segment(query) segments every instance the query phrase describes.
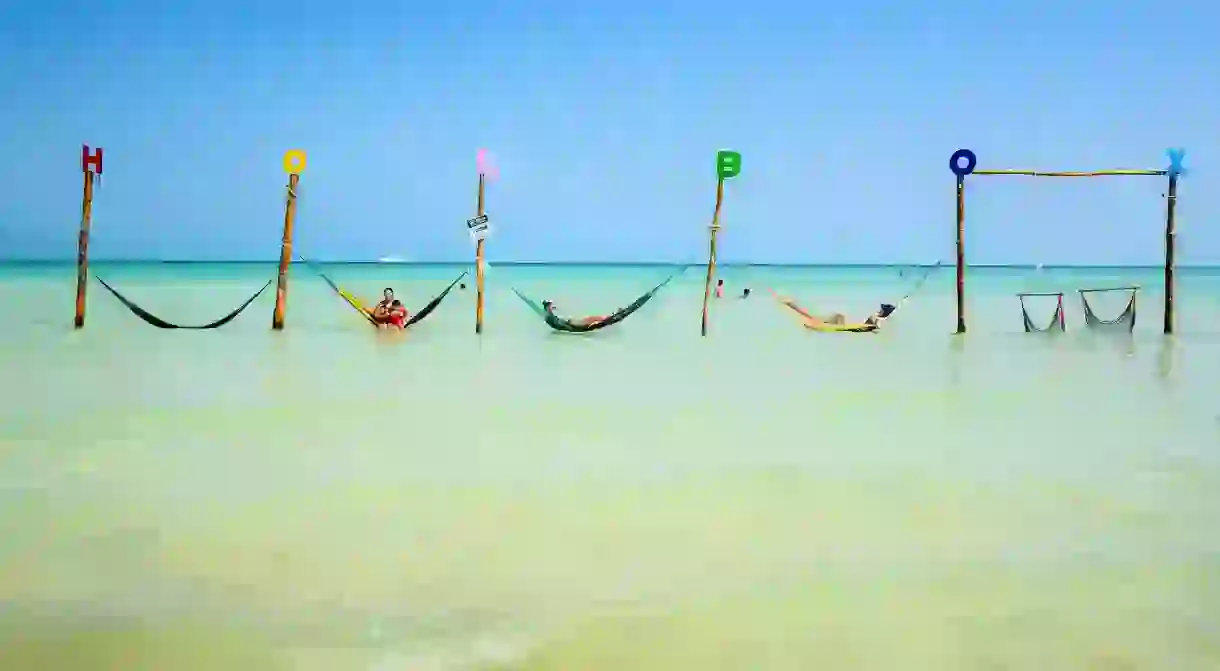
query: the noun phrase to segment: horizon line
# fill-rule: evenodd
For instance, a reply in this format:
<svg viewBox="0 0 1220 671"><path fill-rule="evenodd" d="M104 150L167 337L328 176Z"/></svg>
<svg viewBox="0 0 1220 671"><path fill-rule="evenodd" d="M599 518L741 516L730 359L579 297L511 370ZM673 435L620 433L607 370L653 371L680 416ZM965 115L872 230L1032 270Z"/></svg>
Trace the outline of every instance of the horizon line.
<svg viewBox="0 0 1220 671"><path fill-rule="evenodd" d="M953 263L895 261L891 262L760 262L739 260L717 262L719 267L868 268L916 267L926 268L939 267L953 268ZM708 262L650 260L644 261L589 261L487 260L486 264L502 266L617 266L621 267L642 266L706 266ZM966 268L1077 269L1163 269L1164 264L1066 263L1047 264L1018 262L1014 263L967 263ZM278 259L253 260L249 259L236 259L224 260L129 258L101 258L89 260L91 263L110 264L119 263L140 264L193 265L247 265L278 264ZM311 259L307 261L293 260L290 265L304 265L308 263L346 265L419 266L453 266L474 265L473 260L416 261L396 260L392 261L353 259ZM0 258L0 265L75 265L76 260L71 258L53 259L40 259ZM1175 264L1178 269L1220 269L1220 263L1197 263L1193 264Z"/></svg>

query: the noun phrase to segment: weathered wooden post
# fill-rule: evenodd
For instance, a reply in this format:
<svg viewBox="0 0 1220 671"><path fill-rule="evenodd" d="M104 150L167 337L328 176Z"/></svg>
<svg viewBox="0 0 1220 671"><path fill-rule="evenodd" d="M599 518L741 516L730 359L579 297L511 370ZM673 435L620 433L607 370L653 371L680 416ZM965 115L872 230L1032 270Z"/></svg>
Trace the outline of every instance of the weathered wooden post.
<svg viewBox="0 0 1220 671"><path fill-rule="evenodd" d="M77 277L74 328L78 329L83 328L85 323L88 268L88 249L91 221L94 180L103 173L103 148L99 147L92 154L88 145L82 145L81 164L83 175L83 192L78 242Z"/></svg>
<svg viewBox="0 0 1220 671"><path fill-rule="evenodd" d="M956 311L957 315L956 334L964 334L967 330L965 319L965 280L966 264L964 240L965 228L965 179L967 175L972 174L977 166L977 156L969 149L960 149L952 154L949 167L956 177ZM965 160L965 165L960 164Z"/></svg>
<svg viewBox="0 0 1220 671"><path fill-rule="evenodd" d="M289 176L283 231L277 281L277 288L272 327L275 331L284 329L288 283L288 275L292 257L292 240L296 210L297 190L300 175L305 169L307 161L306 154L303 150L290 150L283 156L283 169Z"/></svg>
<svg viewBox="0 0 1220 671"><path fill-rule="evenodd" d="M485 297L485 245L486 235L476 234L476 287L477 291L476 304L476 334L481 334L483 330ZM480 226L486 226L487 218L485 214L485 173L479 172L478 179L477 201L475 223L471 228L472 232Z"/></svg>
<svg viewBox="0 0 1220 671"><path fill-rule="evenodd" d="M719 220L722 206L725 180L735 177L740 173L742 160L740 153L728 150L722 150L717 153L717 175L718 179L715 205L712 222L709 228L709 255L702 312L701 327L701 336L707 336L709 321L709 307L715 275L717 248L717 239L720 228Z"/></svg>

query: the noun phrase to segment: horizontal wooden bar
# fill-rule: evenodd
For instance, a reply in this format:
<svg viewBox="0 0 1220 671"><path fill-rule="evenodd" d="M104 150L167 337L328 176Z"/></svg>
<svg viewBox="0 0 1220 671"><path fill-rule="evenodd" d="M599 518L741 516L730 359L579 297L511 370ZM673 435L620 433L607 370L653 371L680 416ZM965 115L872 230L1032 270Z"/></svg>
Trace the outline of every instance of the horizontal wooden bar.
<svg viewBox="0 0 1220 671"><path fill-rule="evenodd" d="M1042 296L1056 296L1061 297L1064 295L1063 292L1022 292L1022 293L1015 294L1019 297Z"/></svg>
<svg viewBox="0 0 1220 671"><path fill-rule="evenodd" d="M1122 287L1102 288L1082 289L1078 289L1078 293L1104 292L1115 291L1137 291L1141 288L1138 286L1126 286Z"/></svg>
<svg viewBox="0 0 1220 671"><path fill-rule="evenodd" d="M976 170L970 174L977 175L1013 175L1043 177L1089 177L1112 176L1168 176L1168 170L1127 170L1123 169L1092 171L1042 171L1011 169L1001 170Z"/></svg>

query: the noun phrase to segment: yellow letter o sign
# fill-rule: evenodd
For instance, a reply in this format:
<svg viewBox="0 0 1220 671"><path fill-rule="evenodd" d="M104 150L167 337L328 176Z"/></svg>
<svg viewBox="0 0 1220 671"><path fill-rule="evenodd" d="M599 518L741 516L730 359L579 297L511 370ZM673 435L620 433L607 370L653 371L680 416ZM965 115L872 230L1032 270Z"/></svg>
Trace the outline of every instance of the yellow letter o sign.
<svg viewBox="0 0 1220 671"><path fill-rule="evenodd" d="M302 150L291 150L284 153L283 162L284 171L289 174L300 174L304 172L307 162L306 153Z"/></svg>

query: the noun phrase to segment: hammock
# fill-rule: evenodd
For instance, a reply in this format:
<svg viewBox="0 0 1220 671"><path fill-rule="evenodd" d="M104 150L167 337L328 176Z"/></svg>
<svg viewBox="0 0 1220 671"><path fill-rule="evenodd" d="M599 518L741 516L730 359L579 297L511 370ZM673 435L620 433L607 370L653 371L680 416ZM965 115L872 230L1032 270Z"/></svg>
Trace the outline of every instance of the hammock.
<svg viewBox="0 0 1220 671"><path fill-rule="evenodd" d="M1113 331L1133 331L1136 320L1136 299L1139 286L1127 287L1092 289L1078 289L1083 305L1086 326L1091 329ZM1130 291L1130 297L1124 310L1115 318L1111 320L1103 320L1096 315L1088 301L1088 294L1099 293L1119 292L1121 291Z"/></svg>
<svg viewBox="0 0 1220 671"><path fill-rule="evenodd" d="M879 327L875 324L856 323L852 324L838 324L827 322L814 316L791 300L782 298L774 290L769 289L772 295L780 304L796 313L801 318L802 324L806 329L819 332L838 333L863 333L876 332Z"/></svg>
<svg viewBox="0 0 1220 671"><path fill-rule="evenodd" d="M422 321L434 311L457 284L462 279L467 275L468 271L463 271L460 275L453 280L443 291L431 300L423 307L409 318L404 324L404 328L412 326Z"/></svg>
<svg viewBox="0 0 1220 671"><path fill-rule="evenodd" d="M599 330L618 323L626 319L645 305L663 288L686 269L683 268L670 276L627 306L616 311L604 319L590 324L584 324L560 317L543 307L542 302L533 300L514 288L512 292L544 320L546 324L556 331L567 333L587 333Z"/></svg>
<svg viewBox="0 0 1220 671"><path fill-rule="evenodd" d="M781 304L799 315L805 328L816 332L839 333L869 333L878 331L881 325L864 323L838 324L825 321L813 315L789 299L782 298L774 290L769 288L771 295ZM925 271L908 292L895 306L890 306L890 312L884 315L883 319L887 319L903 306L920 290L933 272L942 266L939 260L927 267Z"/></svg>
<svg viewBox="0 0 1220 671"><path fill-rule="evenodd" d="M416 312L405 322L403 328L408 328L424 320L436 309L458 283L462 279L467 275L469 271L464 271L455 278L444 290ZM382 326L372 316L370 311L358 298L342 289L328 277L318 269L314 268L315 272L350 306L365 318L374 328Z"/></svg>
<svg viewBox="0 0 1220 671"><path fill-rule="evenodd" d="M1042 333L1058 331L1063 333L1066 329L1063 302L1063 293L1022 293L1017 295L1020 300L1025 332L1029 333L1034 332ZM1024 302L1025 298L1031 296L1050 296L1057 297L1056 309L1051 318L1050 322L1044 327L1040 327L1035 324L1029 314Z"/></svg>
<svg viewBox="0 0 1220 671"><path fill-rule="evenodd" d="M206 330L218 328L228 323L237 317L263 293L272 284L271 279L242 304L234 310L220 319L201 325L178 325L162 319L150 313L124 296L99 277L95 275L96 280L135 315L147 323L155 327L165 329Z"/></svg>

